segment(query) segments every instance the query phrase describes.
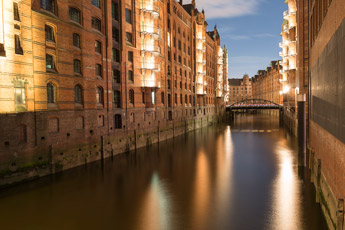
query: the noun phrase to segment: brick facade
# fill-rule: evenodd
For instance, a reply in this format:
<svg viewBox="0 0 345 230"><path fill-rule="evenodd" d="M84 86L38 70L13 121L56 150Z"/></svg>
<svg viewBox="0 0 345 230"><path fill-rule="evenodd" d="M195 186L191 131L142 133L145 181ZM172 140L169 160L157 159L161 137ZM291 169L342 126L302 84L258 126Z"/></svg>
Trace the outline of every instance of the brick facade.
<svg viewBox="0 0 345 230"><path fill-rule="evenodd" d="M164 1L108 0L104 1L58 0L0 0L1 19L0 24L0 113L1 118L0 157L0 171L14 171L24 165L39 160L49 161L51 146L64 151L100 141L100 137L115 138L127 136L131 133L156 130L156 127L172 127L172 124L196 121L204 124L216 118L223 113L227 91L227 50L221 46L219 34L216 27L212 31L208 31L204 12L197 11L194 0L191 5L171 0Z"/></svg>

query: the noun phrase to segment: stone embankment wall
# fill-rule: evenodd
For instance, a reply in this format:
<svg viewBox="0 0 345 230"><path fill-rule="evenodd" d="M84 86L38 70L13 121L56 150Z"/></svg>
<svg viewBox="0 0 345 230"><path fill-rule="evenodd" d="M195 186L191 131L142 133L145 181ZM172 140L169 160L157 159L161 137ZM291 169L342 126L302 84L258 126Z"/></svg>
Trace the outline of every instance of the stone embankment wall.
<svg viewBox="0 0 345 230"><path fill-rule="evenodd" d="M12 134L11 130L7 129L8 137L4 147L0 152L0 188L1 188L25 181L56 173L92 162L104 159L115 155L133 150L166 140L206 126L216 124L222 121L225 117L223 113L209 115L200 115L183 120L183 117L177 121L165 121L161 125L159 121L155 122L144 128L139 127L131 129L114 132L109 135L100 133L94 137L85 134L85 139L75 138L70 141L65 139L72 138L72 133L63 135L65 140L58 138L59 134L51 134L56 135L55 139L45 137L48 139L46 144L42 143L36 146L33 144L24 149L24 144L17 143L9 139ZM26 123L30 127L34 127L34 118L27 113L22 117L14 116L6 121L9 125L12 121L14 125L21 123L20 119L25 119ZM34 135L33 130L29 129L27 135ZM96 129L92 133L98 133ZM38 137L39 141L45 141ZM2 119L2 124L5 119Z"/></svg>

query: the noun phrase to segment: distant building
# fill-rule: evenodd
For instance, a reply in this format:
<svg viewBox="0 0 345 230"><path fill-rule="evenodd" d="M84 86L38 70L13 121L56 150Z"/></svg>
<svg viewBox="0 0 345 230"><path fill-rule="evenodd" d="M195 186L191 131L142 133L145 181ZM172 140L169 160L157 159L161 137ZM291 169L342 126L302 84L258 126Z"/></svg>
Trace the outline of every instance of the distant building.
<svg viewBox="0 0 345 230"><path fill-rule="evenodd" d="M282 86L280 82L282 81L280 71L282 67L280 64L280 61L271 61L270 65L271 66L266 68L266 70L259 70L257 75L255 75L252 79L252 94L253 98L258 99L262 99L271 101L278 104L283 104Z"/></svg>
<svg viewBox="0 0 345 230"><path fill-rule="evenodd" d="M229 79L229 99L228 104L230 105L239 101L241 101L245 99L252 98L252 82L248 75L244 75L243 79Z"/></svg>

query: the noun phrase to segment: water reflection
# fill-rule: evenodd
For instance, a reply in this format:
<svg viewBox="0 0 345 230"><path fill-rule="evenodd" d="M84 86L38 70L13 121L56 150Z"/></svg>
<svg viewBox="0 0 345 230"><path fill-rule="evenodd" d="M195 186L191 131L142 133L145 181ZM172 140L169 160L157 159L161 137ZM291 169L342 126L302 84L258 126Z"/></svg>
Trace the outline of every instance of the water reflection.
<svg viewBox="0 0 345 230"><path fill-rule="evenodd" d="M252 230L268 229L281 230L308 229L319 230L324 229L320 211L313 201L313 191L310 184L298 177L296 159L296 147L293 140L284 130L279 128L278 119L267 116L239 116L231 126L227 125L208 127L159 144L107 160L103 164L95 163L8 189L0 192L0 229L74 229L137 229L142 230L217 229Z"/></svg>
<svg viewBox="0 0 345 230"><path fill-rule="evenodd" d="M293 151L286 146L286 141L282 140L277 143L276 153L278 168L278 173L277 177L273 183L273 210L272 214L273 224L271 229L279 230L290 229L302 229L300 209L301 204L300 200L299 188L298 190L299 183L296 169L296 165L293 158L294 154Z"/></svg>
<svg viewBox="0 0 345 230"><path fill-rule="evenodd" d="M138 227L138 228L143 230L148 229L156 230L164 229L168 230L174 228L171 228L171 223L170 196L169 196L163 181L161 181L157 173L154 173L151 178L151 182L147 189L143 195L143 199L142 208L139 208L139 213L142 214Z"/></svg>

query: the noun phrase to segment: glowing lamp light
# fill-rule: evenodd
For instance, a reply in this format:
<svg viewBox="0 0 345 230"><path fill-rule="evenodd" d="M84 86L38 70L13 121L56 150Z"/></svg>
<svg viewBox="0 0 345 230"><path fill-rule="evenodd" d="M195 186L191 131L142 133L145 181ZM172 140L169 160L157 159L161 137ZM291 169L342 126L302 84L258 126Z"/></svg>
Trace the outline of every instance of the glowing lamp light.
<svg viewBox="0 0 345 230"><path fill-rule="evenodd" d="M290 87L287 85L285 86L284 86L283 90L283 94L285 94L289 92L290 91Z"/></svg>

